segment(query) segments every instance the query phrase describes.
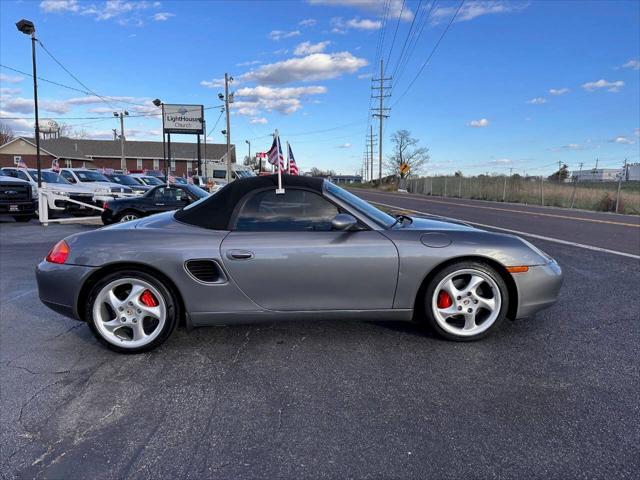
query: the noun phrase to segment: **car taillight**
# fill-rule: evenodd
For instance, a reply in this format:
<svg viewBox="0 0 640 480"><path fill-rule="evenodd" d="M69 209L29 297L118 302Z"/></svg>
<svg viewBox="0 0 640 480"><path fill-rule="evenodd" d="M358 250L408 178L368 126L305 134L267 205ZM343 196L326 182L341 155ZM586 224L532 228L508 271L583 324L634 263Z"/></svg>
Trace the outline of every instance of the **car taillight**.
<svg viewBox="0 0 640 480"><path fill-rule="evenodd" d="M53 247L46 257L46 261L52 263L60 264L64 264L66 261L70 252L70 249L67 243L63 240L61 240Z"/></svg>
<svg viewBox="0 0 640 480"><path fill-rule="evenodd" d="M102 206L102 208L106 210L107 208L108 210L109 206L108 202L105 201Z"/></svg>

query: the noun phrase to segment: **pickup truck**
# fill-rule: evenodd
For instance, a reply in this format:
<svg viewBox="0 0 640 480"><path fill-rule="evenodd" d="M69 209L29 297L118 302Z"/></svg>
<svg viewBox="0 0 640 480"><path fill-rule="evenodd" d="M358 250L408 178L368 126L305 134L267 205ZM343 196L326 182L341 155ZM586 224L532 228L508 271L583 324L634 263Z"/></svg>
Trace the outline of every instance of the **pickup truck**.
<svg viewBox="0 0 640 480"><path fill-rule="evenodd" d="M0 174L0 215L13 217L18 222L27 222L33 218L35 218L36 202L33 197L32 188L29 182Z"/></svg>

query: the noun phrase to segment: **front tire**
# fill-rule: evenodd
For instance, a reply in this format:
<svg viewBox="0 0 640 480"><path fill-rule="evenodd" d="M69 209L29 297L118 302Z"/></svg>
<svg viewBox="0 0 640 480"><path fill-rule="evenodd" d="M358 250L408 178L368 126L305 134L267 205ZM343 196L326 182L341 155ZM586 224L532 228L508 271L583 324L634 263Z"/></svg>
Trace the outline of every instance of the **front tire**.
<svg viewBox="0 0 640 480"><path fill-rule="evenodd" d="M439 271L430 281L425 292L425 308L427 324L441 337L455 341L472 341L480 339L488 335L497 328L507 315L509 300L508 289L501 275L492 267L486 263L474 261L462 261L448 266Z"/></svg>
<svg viewBox="0 0 640 480"><path fill-rule="evenodd" d="M178 303L171 290L153 276L144 272L132 270L111 273L96 283L89 293L85 316L92 331L99 341L110 349L120 353L140 353L154 349L164 342L172 333L178 322Z"/></svg>
<svg viewBox="0 0 640 480"><path fill-rule="evenodd" d="M116 222L124 223L138 219L142 217L137 212L131 211L126 211L124 212L118 216Z"/></svg>

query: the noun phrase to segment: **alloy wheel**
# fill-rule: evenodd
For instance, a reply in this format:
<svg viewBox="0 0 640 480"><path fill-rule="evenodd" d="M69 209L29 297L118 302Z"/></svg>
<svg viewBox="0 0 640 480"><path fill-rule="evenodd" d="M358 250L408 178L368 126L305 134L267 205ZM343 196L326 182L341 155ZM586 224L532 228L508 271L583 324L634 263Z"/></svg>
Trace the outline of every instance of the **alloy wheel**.
<svg viewBox="0 0 640 480"><path fill-rule="evenodd" d="M120 220L120 223L124 223L130 221L135 220L139 218L137 215L133 214L125 214L127 215L123 215Z"/></svg>
<svg viewBox="0 0 640 480"><path fill-rule="evenodd" d="M102 288L96 297L93 306L93 317L95 326L100 335L111 344L124 348L137 348L145 346L154 340L160 333L165 325L167 308L164 299L156 287L145 281L137 278L123 278L111 282Z"/></svg>
<svg viewBox="0 0 640 480"><path fill-rule="evenodd" d="M436 321L441 328L452 335L467 337L477 335L487 330L496 320L500 313L502 302L500 290L495 280L485 272L470 268L458 270L449 274L441 280L435 289L432 301L432 310Z"/></svg>

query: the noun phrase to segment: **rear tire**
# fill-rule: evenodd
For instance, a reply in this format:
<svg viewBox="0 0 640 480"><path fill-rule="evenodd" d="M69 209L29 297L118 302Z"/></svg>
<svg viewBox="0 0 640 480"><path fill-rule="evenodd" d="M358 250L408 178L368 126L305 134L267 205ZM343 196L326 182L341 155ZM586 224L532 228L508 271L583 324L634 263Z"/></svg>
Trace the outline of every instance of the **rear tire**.
<svg viewBox="0 0 640 480"><path fill-rule="evenodd" d="M160 281L150 274L134 270L126 270L109 274L95 284L89 293L85 313L85 317L92 332L100 342L110 349L119 353L134 354L149 351L161 345L171 334L177 325L179 316L178 302L172 291Z"/></svg>
<svg viewBox="0 0 640 480"><path fill-rule="evenodd" d="M497 328L506 316L509 304L508 289L501 275L490 265L477 261L461 261L443 268L431 279L425 291L424 304L426 321L432 330L445 339L464 342L478 340L488 335Z"/></svg>
<svg viewBox="0 0 640 480"><path fill-rule="evenodd" d="M115 223L123 223L141 218L141 216L138 212L130 211L126 211L117 216Z"/></svg>

